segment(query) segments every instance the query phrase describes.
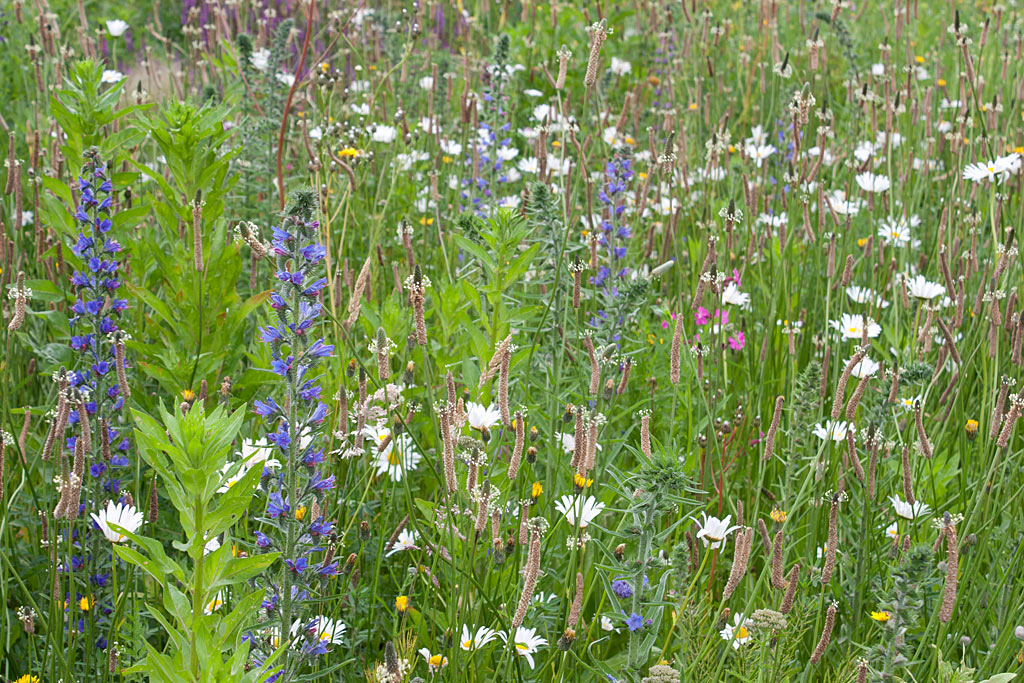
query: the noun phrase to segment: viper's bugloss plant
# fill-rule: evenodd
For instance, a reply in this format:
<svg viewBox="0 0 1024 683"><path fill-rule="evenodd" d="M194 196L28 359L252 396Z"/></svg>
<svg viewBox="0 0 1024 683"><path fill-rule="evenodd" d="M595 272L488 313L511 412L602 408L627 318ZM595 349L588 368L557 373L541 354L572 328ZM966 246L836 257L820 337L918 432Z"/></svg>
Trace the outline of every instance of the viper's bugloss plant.
<svg viewBox="0 0 1024 683"><path fill-rule="evenodd" d="M325 541L334 528L320 511L326 508L325 494L336 486L334 476L326 474L325 451L318 437L329 408L321 399L322 390L317 373L321 361L331 356L334 348L316 336L322 311L320 292L328 284L321 265L327 251L319 242L316 199L313 191L298 191L281 218L281 226L274 226L271 247L278 286L269 299L274 323L260 329L260 340L269 346L272 358L270 371L279 378L279 388L274 395L255 401L255 412L267 421L267 437L277 450L282 466L277 473L267 472L263 484L269 496L263 521L266 530L256 534L256 545L263 551L279 551L282 557L262 579L267 591L262 607L268 622L278 628L253 637L253 652L257 660L282 646L286 646L283 666L268 680L291 680L302 665L327 652L337 628L328 633L322 628L324 619L311 605L324 586L340 569Z"/></svg>
<svg viewBox="0 0 1024 683"><path fill-rule="evenodd" d="M83 153L85 161L77 182L78 201L73 216L79 233L70 250L78 260L69 280L75 297L69 318L70 346L78 355L71 370L54 374L59 394L57 412L51 427L52 441L61 474L59 486L60 498L52 515L58 520L67 520L67 526L60 526L54 594L63 596L69 642L87 643L96 651L109 650L118 630L112 620L118 598L113 554L97 520L106 521L106 504L112 500L134 515L131 497L125 492L123 479L130 466L130 440L123 431L123 409L129 394L125 342L129 337L122 328L122 317L130 304L119 296L122 285L123 248L112 233L115 191L107 166L94 146ZM65 448L73 454L73 466L63 452ZM84 662L93 661L90 653Z"/></svg>
<svg viewBox="0 0 1024 683"><path fill-rule="evenodd" d="M679 461L668 456L659 448L654 451L650 460L636 451L644 465L636 473L623 473L610 466L608 471L616 481L622 497L627 503L627 517L631 519L631 524L618 533L618 537L634 548L631 560L625 557L608 570L625 575L606 586L608 600L619 606L618 614L610 618L624 620L629 632L627 663L630 672L638 672L647 664L650 651L654 645L664 611L663 601L672 572L667 571L668 563L653 553L689 514L681 513L666 524L661 522L662 516L697 504L688 494L699 494Z"/></svg>

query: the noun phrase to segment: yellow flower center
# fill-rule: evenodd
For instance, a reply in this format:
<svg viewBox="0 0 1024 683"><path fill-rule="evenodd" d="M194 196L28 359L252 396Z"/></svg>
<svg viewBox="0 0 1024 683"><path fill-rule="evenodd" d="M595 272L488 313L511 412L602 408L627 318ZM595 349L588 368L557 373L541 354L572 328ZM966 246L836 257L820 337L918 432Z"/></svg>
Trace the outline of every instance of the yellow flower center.
<svg viewBox="0 0 1024 683"><path fill-rule="evenodd" d="M743 626L740 626L737 631L737 638L741 640L749 637L749 632L747 628Z"/></svg>
<svg viewBox="0 0 1024 683"><path fill-rule="evenodd" d="M474 644L473 640L469 639L471 640L466 640L462 642L462 647L466 649L470 649L473 645Z"/></svg>
<svg viewBox="0 0 1024 683"><path fill-rule="evenodd" d="M428 661L431 666L436 667L441 666L442 660L442 655L438 654L430 657Z"/></svg>

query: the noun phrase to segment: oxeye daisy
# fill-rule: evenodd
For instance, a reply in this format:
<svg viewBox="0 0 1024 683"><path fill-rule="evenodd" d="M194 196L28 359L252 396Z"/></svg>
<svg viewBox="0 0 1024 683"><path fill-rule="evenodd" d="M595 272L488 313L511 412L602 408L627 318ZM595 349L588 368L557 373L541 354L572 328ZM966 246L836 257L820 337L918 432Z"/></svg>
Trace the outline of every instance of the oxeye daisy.
<svg viewBox="0 0 1024 683"><path fill-rule="evenodd" d="M778 151L773 145L747 145L744 151L746 155L753 160L757 168L761 168L765 160Z"/></svg>
<svg viewBox="0 0 1024 683"><path fill-rule="evenodd" d="M136 533L143 524L143 515L134 506L108 501L106 508L101 510L99 514L91 513L92 518L97 527L103 534L106 539L114 543L120 543L127 540L127 536L122 533L111 528L111 523L131 533Z"/></svg>
<svg viewBox="0 0 1024 683"><path fill-rule="evenodd" d="M466 651L474 651L483 647L498 638L498 634L495 630L485 626L481 626L471 633L471 627L464 624L462 630L462 637L460 641L460 648Z"/></svg>
<svg viewBox="0 0 1024 683"><path fill-rule="evenodd" d="M420 648L418 652L424 659L427 663L429 672L433 673L448 665L448 659L441 654L432 654L428 648Z"/></svg>
<svg viewBox="0 0 1024 683"><path fill-rule="evenodd" d="M878 175L868 172L856 175L855 180L860 188L865 192L878 193L889 191L891 183L888 177L882 175Z"/></svg>
<svg viewBox="0 0 1024 683"><path fill-rule="evenodd" d="M937 283L928 281L924 276L920 274L906 280L907 290L909 295L915 298L925 300L929 300L941 295L945 294L945 287Z"/></svg>
<svg viewBox="0 0 1024 683"><path fill-rule="evenodd" d="M820 440L844 441L850 426L847 422L827 420L824 425L816 424L813 432Z"/></svg>
<svg viewBox="0 0 1024 683"><path fill-rule="evenodd" d="M327 645L337 645L343 642L347 626L340 621L331 619L323 616L319 616L312 621L307 631L313 634L316 640L320 643Z"/></svg>
<svg viewBox="0 0 1024 683"><path fill-rule="evenodd" d="M730 533L740 528L739 526L729 526L731 519L731 514L722 519L707 516L706 512L702 512L702 521L695 518L691 517L697 523L700 528L696 536L697 538L702 540L705 546L714 549L721 547Z"/></svg>
<svg viewBox="0 0 1024 683"><path fill-rule="evenodd" d="M392 547L385 555L388 557L402 551L418 549L416 544L417 538L416 532L408 529L403 529L400 533L395 543Z"/></svg>
<svg viewBox="0 0 1024 683"><path fill-rule="evenodd" d="M747 643L751 637L748 627L753 624L740 613L734 614L733 625L728 624L719 632L722 639L730 643L734 649L739 649L741 645Z"/></svg>
<svg viewBox="0 0 1024 683"><path fill-rule="evenodd" d="M897 515L900 517L911 520L924 515L930 511L930 507L919 500L912 504L903 500L897 495L891 495L889 499Z"/></svg>
<svg viewBox="0 0 1024 683"><path fill-rule="evenodd" d="M880 364L866 356L852 368L851 375L856 378L861 379L874 375L880 368ZM852 357L847 362L847 365L852 358Z"/></svg>
<svg viewBox="0 0 1024 683"><path fill-rule="evenodd" d="M544 638L536 634L537 629L520 626L515 631L512 641L517 655L525 658L531 670L534 669L535 664L533 656L540 648L548 645L548 641ZM498 636L504 641L508 639L504 632L499 632Z"/></svg>
<svg viewBox="0 0 1024 683"><path fill-rule="evenodd" d="M501 413L493 404L485 406L474 402L468 402L466 405L466 411L467 421L470 427L479 430L486 428L489 429L501 421Z"/></svg>
<svg viewBox="0 0 1024 683"><path fill-rule="evenodd" d="M963 171L963 178L977 183L1000 179L1019 168L1020 155L1014 153L1008 156L985 162L968 164Z"/></svg>
<svg viewBox="0 0 1024 683"><path fill-rule="evenodd" d="M850 339L861 339L865 325L867 328L867 337L874 338L879 336L881 332L881 326L869 319L866 322L864 316L857 314L849 314L843 313L839 321L833 320L828 323L834 329L838 330L843 338Z"/></svg>
<svg viewBox="0 0 1024 683"><path fill-rule="evenodd" d="M597 501L594 496L589 496L585 500L580 496L574 496L564 495L557 501L555 506L558 511L564 515L569 524L584 529L604 510L605 505Z"/></svg>
<svg viewBox="0 0 1024 683"><path fill-rule="evenodd" d="M395 482L401 481L407 472L414 471L422 460L422 456L415 448L411 437L406 431L394 436L389 429L377 426L369 426L364 429L364 434L371 439L370 444L376 453L374 464L378 476L386 474ZM386 442L382 451L379 447Z"/></svg>

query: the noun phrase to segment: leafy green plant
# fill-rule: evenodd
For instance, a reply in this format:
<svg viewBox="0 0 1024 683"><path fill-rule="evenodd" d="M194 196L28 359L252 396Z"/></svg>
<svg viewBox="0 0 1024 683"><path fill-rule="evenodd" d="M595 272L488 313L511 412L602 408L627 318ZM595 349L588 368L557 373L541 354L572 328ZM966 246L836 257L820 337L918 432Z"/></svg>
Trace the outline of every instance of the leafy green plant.
<svg viewBox="0 0 1024 683"><path fill-rule="evenodd" d="M224 469L244 418L244 407L230 413L221 405L206 414L200 402L182 415L169 412L161 405L158 420L135 411L136 437L143 458L160 475L160 481L175 509L186 540L173 542L175 548L186 553L189 561L186 566L168 556L160 540L124 532L140 549L117 545L116 551L121 558L145 571L158 585L160 604L148 604L151 616L161 624L168 638L164 652L146 643L147 659L125 671L147 673L151 681L259 681L266 668L247 669L248 645L242 637L244 630L252 625L264 592L243 590L246 581L261 572L277 558L277 552L247 557L232 544L230 530L245 515L259 481L262 467L252 467L221 495L217 493L226 477L236 472ZM222 535L224 540L210 553L208 545ZM230 613L226 609L227 603L234 603Z"/></svg>

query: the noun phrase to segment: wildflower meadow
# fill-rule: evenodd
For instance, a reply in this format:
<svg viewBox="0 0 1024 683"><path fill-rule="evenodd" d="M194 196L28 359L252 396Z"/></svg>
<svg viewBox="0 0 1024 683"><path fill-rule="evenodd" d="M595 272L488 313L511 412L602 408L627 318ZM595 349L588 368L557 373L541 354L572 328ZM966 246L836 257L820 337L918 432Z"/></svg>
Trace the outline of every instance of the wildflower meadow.
<svg viewBox="0 0 1024 683"><path fill-rule="evenodd" d="M0 683L365 681L369 683L576 683L803 682L1006 683L1024 672L1024 302L1017 230L1024 226L1024 11L1019 0L597 0L153 0L0 0L0 320Z"/></svg>

